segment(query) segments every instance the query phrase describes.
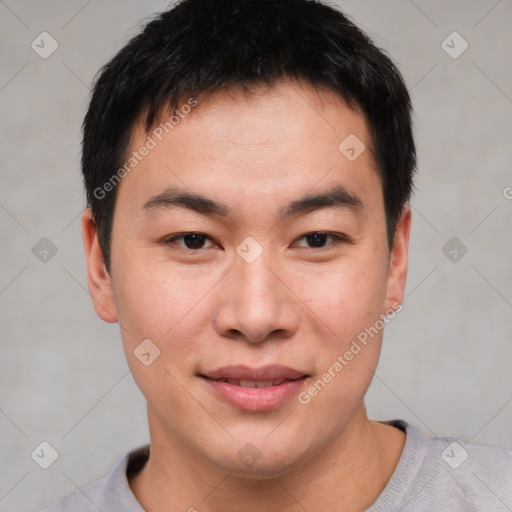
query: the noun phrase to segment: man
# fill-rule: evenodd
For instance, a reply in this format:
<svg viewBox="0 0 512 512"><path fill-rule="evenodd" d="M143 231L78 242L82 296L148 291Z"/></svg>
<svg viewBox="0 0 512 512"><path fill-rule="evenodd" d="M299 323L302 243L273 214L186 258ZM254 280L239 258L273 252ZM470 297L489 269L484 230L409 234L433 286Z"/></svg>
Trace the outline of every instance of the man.
<svg viewBox="0 0 512 512"><path fill-rule="evenodd" d="M411 214L408 204L415 166L410 99L398 70L359 29L333 8L308 0L185 0L153 20L108 63L98 78L84 123L82 166L89 205L82 218L89 287L97 314L106 322L119 322L124 348L134 378L146 399L151 445L128 453L106 477L56 503L50 510L153 511L375 511L504 510L512 508L512 452L468 445L451 438L429 439L404 421L374 422L365 415L364 398L377 366L385 324L400 311L405 287Z"/></svg>

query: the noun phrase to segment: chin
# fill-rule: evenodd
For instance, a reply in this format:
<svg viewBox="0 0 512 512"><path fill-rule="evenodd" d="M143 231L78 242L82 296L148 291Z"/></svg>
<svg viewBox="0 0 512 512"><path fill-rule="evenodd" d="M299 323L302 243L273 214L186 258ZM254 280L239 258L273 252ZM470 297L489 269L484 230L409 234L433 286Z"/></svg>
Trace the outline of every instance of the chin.
<svg viewBox="0 0 512 512"><path fill-rule="evenodd" d="M266 480L293 472L294 468L302 464L307 456L307 450L305 451L304 437L284 436L275 435L274 439L266 438L268 431L259 436L255 435L251 436L245 435L239 436L228 446L219 447L219 453L210 455L213 463L236 476L247 479Z"/></svg>

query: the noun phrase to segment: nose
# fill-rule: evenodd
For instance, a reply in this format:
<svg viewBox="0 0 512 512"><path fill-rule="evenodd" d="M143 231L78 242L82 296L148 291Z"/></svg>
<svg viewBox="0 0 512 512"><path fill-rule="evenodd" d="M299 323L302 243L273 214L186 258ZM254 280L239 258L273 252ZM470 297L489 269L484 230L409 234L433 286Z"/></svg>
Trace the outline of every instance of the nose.
<svg viewBox="0 0 512 512"><path fill-rule="evenodd" d="M300 321L298 300L291 290L290 279L283 270L262 255L255 261L248 263L241 258L237 258L232 269L223 281L217 305L214 314L214 324L216 331L222 336L255 344L271 339L275 340L288 338L296 334Z"/></svg>

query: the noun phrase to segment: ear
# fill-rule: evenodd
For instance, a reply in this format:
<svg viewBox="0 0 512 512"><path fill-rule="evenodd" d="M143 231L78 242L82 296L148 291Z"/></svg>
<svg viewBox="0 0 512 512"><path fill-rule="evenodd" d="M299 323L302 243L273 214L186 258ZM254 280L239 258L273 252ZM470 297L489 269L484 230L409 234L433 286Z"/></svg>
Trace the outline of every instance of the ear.
<svg viewBox="0 0 512 512"><path fill-rule="evenodd" d="M408 262L408 250L411 222L411 210L409 205L405 205L403 209L395 230L394 238L390 256L386 300L386 311L395 310L402 304L403 300L407 274Z"/></svg>
<svg viewBox="0 0 512 512"><path fill-rule="evenodd" d="M117 322L117 313L113 296L112 285L110 276L106 268L102 251L99 244L96 225L91 209L87 207L82 216L82 224L83 240L86 258L88 282L89 291L92 298L95 311L102 320L112 323Z"/></svg>

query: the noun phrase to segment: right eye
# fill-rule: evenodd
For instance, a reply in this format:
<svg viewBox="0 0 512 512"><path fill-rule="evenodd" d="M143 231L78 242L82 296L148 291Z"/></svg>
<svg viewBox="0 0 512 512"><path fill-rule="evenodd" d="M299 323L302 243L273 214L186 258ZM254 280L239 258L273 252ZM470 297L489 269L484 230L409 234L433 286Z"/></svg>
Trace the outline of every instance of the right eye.
<svg viewBox="0 0 512 512"><path fill-rule="evenodd" d="M192 250L198 250L216 246L215 245L212 240L206 235L202 233L190 232L188 233L184 233L178 234L167 238L162 242L166 245L175 244L185 249ZM209 242L211 245L204 245Z"/></svg>

